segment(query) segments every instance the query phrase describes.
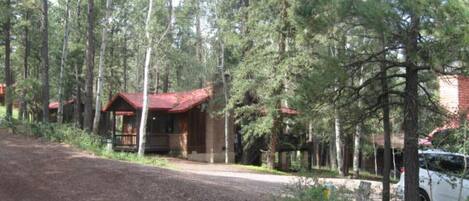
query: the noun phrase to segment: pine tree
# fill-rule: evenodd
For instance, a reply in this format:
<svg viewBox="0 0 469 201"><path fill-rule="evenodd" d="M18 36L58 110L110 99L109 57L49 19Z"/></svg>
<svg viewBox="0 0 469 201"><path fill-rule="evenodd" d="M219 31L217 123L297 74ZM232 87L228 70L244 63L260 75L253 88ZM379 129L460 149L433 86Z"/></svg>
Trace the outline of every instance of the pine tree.
<svg viewBox="0 0 469 201"><path fill-rule="evenodd" d="M6 119L11 120L12 118L12 94L11 89L13 82L12 84L11 55L11 13L11 2L12 1L8 0L5 2L6 6L5 11L6 9L7 13L4 20L3 28L5 44L5 57L4 55L5 61L5 72L4 70L5 75L6 95L5 94L6 112Z"/></svg>
<svg viewBox="0 0 469 201"><path fill-rule="evenodd" d="M105 56L107 41L107 35L110 25L111 16L112 8L111 9L112 0L106 0L106 9L105 24L103 28L102 35L102 41L100 50L100 54L98 70L98 80L96 92L95 112L94 117L93 128L93 132L94 134L98 134L99 130L99 126L101 115L101 100L103 88L104 74L103 76L104 71L105 61Z"/></svg>
<svg viewBox="0 0 469 201"><path fill-rule="evenodd" d="M94 0L88 0L87 24L87 29L86 52L86 58L85 56L86 63L86 74L85 83L84 106L84 111L83 124L84 128L88 131L92 131L92 113L93 107L92 103L93 95L93 84L94 78L93 74L94 68L94 57L95 53L94 40L94 25L95 21Z"/></svg>
<svg viewBox="0 0 469 201"><path fill-rule="evenodd" d="M68 49L69 29L70 8L70 0L66 0L66 12L64 28L63 46L62 51L61 62L60 66L59 83L59 105L57 115L57 122L59 123L63 123L63 95L64 85L63 87L64 81L63 83L65 67L67 60Z"/></svg>
<svg viewBox="0 0 469 201"><path fill-rule="evenodd" d="M42 6L41 29L41 72L42 88L42 120L45 124L49 122L49 63L48 34L48 0L42 0Z"/></svg>

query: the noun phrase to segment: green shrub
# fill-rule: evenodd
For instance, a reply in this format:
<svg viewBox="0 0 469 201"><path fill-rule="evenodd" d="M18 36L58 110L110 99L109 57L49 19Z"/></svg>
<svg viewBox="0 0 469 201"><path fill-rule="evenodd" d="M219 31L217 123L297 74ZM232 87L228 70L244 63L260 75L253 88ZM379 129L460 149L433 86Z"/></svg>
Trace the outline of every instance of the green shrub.
<svg viewBox="0 0 469 201"><path fill-rule="evenodd" d="M350 200L353 196L353 192L342 187L337 187L330 185L319 184L318 180L314 178L301 177L295 182L287 188L285 195L279 200L286 201L346 201Z"/></svg>

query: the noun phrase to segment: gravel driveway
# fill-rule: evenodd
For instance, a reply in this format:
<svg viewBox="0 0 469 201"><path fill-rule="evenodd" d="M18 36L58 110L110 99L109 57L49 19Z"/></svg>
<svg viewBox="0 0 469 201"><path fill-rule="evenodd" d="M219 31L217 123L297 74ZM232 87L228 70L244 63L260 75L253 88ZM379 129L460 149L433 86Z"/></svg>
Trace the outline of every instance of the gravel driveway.
<svg viewBox="0 0 469 201"><path fill-rule="evenodd" d="M279 194L284 184L259 181L233 177L215 176L183 172L98 158L62 144L44 142L39 139L29 138L0 132L0 201L7 201L123 201L166 200L220 200L224 201L239 200L272 200L272 194Z"/></svg>

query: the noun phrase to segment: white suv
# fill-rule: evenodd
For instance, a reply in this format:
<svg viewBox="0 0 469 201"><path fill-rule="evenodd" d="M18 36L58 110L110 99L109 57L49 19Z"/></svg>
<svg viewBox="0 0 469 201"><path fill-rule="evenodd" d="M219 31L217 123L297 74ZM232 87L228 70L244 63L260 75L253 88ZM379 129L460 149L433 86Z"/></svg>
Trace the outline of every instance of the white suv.
<svg viewBox="0 0 469 201"><path fill-rule="evenodd" d="M469 200L469 170L467 167L469 163L468 157L464 157L464 155L436 150L427 150L423 151L419 151L419 162L420 166L419 173L419 179L420 201L465 201ZM400 196L403 196L405 170L402 170L400 179L397 189ZM465 165L464 159L466 159L466 163ZM466 167L466 171L464 171L464 167Z"/></svg>

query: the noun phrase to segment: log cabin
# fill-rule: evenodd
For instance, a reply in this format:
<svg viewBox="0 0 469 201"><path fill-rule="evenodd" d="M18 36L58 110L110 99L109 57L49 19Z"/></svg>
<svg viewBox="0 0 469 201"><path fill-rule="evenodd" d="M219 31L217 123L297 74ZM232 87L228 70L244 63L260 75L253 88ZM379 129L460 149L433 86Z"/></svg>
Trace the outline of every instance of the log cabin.
<svg viewBox="0 0 469 201"><path fill-rule="evenodd" d="M65 122L69 123L73 121L73 116L75 108L74 108L76 103L75 99L71 99L69 100L63 101L63 116L64 122ZM57 115L59 106L59 102L57 101L53 101L55 102L50 102L48 107L49 109L49 121L52 122L57 122Z"/></svg>
<svg viewBox="0 0 469 201"><path fill-rule="evenodd" d="M213 163L225 161L225 150L224 117L220 115L213 115L221 106L214 101L213 87L207 87L190 91L169 93L149 94L148 97L149 111L147 120L145 152L153 152L168 153L172 155L176 155L191 160L200 161ZM138 151L139 129L142 107L143 97L143 93L118 93L111 100L103 110L112 113L112 126L113 149L119 151ZM228 142L229 162L234 162L234 131L233 122L230 118Z"/></svg>
<svg viewBox="0 0 469 201"><path fill-rule="evenodd" d="M77 103L76 99L70 99L63 102L63 123L73 123L75 114L79 112L80 125L83 125L84 109L84 104L80 102L80 106L78 108L79 111L75 111L75 107ZM111 127L111 123L109 114L102 109L101 113L99 125L98 134L104 137L110 137L110 132L108 132L109 128ZM58 122L58 112L59 104L58 100L53 102L49 103L49 122ZM94 119L94 115L95 113L93 109L92 114L92 119Z"/></svg>

